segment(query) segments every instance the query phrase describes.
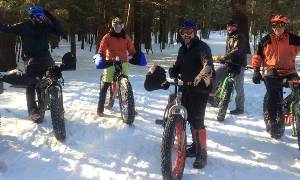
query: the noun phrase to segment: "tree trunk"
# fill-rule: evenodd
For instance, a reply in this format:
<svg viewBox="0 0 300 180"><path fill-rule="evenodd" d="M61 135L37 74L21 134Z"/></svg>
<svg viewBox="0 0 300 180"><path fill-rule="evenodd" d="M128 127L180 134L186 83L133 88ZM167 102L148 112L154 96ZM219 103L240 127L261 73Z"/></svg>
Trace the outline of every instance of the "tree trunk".
<svg viewBox="0 0 300 180"><path fill-rule="evenodd" d="M160 11L160 18L159 35L159 39L160 47L161 51L166 48L165 45L167 43L167 39L166 24L166 14L165 10L166 10L164 6L166 5L162 4L160 8L161 8Z"/></svg>
<svg viewBox="0 0 300 180"><path fill-rule="evenodd" d="M75 17L75 13L73 9L70 8L69 13L70 13L69 16L69 26L70 30L69 28L70 38L70 46L71 46L70 50L72 54L76 57L76 28L75 30L76 26L75 24L76 20Z"/></svg>
<svg viewBox="0 0 300 180"><path fill-rule="evenodd" d="M239 23L239 28L240 32L244 34L246 36L247 42L248 50L247 50L249 54L251 53L249 41L249 26L248 22L247 7L247 0L231 0L231 4L233 13L232 17L233 19L238 21Z"/></svg>
<svg viewBox="0 0 300 180"><path fill-rule="evenodd" d="M271 15L277 14L280 10L279 5L279 4L278 0L271 0Z"/></svg>
<svg viewBox="0 0 300 180"><path fill-rule="evenodd" d="M139 52L141 49L141 29L142 21L141 23L142 11L142 5L141 1L137 0L135 0L134 3L134 34L134 45L137 52Z"/></svg>
<svg viewBox="0 0 300 180"><path fill-rule="evenodd" d="M16 60L16 53L15 49L16 43L16 36L11 34L1 33L0 34L0 71L7 71L13 69L14 69L17 67ZM5 12L1 12L0 15L0 22L3 23L3 22L7 22L7 19L11 19Z"/></svg>
<svg viewBox="0 0 300 180"><path fill-rule="evenodd" d="M16 59L15 47L16 43L16 37L15 35L7 34L2 34L0 33L0 71L7 71L13 69L17 68Z"/></svg>

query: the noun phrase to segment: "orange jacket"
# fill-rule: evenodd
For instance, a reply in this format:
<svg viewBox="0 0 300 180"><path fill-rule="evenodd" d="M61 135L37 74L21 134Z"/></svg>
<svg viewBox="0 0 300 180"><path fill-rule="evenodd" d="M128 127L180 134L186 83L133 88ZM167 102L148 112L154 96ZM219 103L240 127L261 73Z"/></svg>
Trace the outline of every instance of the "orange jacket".
<svg viewBox="0 0 300 180"><path fill-rule="evenodd" d="M107 33L101 40L98 52L107 60L115 60L118 55L120 61L128 61L127 51L132 57L136 52L133 43L131 39L127 34L125 37L125 38L120 37L118 38L110 35L110 33Z"/></svg>
<svg viewBox="0 0 300 180"><path fill-rule="evenodd" d="M300 37L290 33L285 33L278 37L273 33L271 33L264 37L259 44L257 50L255 54L252 58L252 65L254 68L261 67L261 66L266 70L273 68L277 69L278 75L285 75L289 74L296 73L295 60L297 54L300 50Z"/></svg>

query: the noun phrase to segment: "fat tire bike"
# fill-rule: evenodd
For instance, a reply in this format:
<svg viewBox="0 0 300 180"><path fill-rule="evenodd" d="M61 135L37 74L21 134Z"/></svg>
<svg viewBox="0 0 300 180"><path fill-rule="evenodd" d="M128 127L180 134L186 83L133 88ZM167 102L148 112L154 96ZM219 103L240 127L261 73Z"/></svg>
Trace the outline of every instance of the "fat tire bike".
<svg viewBox="0 0 300 180"><path fill-rule="evenodd" d="M122 62L120 61L112 61L112 63L106 67L113 66L114 66L115 70L112 83L111 84L108 88L106 96L105 107L110 110L113 106L116 98L118 98L122 121L130 126L134 121L136 113L135 110L134 96L131 84L127 76L122 73ZM102 74L101 76L100 84L100 88L103 83L104 85L103 79L104 79Z"/></svg>

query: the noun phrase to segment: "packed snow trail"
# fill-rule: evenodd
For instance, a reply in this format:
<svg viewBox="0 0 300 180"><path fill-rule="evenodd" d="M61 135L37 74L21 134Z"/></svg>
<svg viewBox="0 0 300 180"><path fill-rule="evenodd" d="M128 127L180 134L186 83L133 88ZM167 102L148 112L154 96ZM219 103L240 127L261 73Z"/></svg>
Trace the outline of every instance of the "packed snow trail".
<svg viewBox="0 0 300 180"><path fill-rule="evenodd" d="M160 167L160 144L163 130L161 126L155 124L155 119L161 118L167 101L168 95L173 90L146 92L143 87L143 83L147 67L131 66L130 75L130 80L133 86L135 99L136 109L138 113L133 126L128 126L122 123L117 102L111 111L105 111L106 116L101 118L96 115L96 111L99 89L99 70L96 70L91 62L92 53L78 49L78 56L77 71L63 72L66 84L63 88L67 138L63 144L58 142L54 139L49 111L47 112L43 123L38 125L28 120L25 95L25 89L14 88L5 83L5 92L0 95L1 132L0 147L0 179L98 179L114 179L118 180L129 179L162 179ZM192 168L193 159L187 159L183 179L220 180L246 180L251 179L294 180L300 178L300 165L297 139L291 136L291 130L289 126L281 140L272 140L265 131L262 113L262 102L265 89L263 85L254 85L251 80L252 71L245 71L245 92L246 96L245 109L245 114L239 116L227 115L224 124L216 121L217 108L207 107L205 123L207 127L208 145L208 164L204 169L198 170ZM170 67L174 62L179 45L164 50L162 54L157 49L155 54L151 54L147 56L151 64L158 64L166 68ZM208 42L214 55L224 53L225 41L224 37L214 33ZM69 47L61 45L59 49L54 51L53 56L59 60ZM233 109L234 105L232 100L229 108ZM190 143L191 136L188 130Z"/></svg>

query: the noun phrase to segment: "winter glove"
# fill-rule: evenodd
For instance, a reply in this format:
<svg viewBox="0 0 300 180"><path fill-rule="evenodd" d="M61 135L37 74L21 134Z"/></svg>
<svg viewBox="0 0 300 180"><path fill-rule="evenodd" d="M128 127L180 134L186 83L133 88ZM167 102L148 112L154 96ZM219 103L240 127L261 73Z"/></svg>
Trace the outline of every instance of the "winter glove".
<svg viewBox="0 0 300 180"><path fill-rule="evenodd" d="M179 73L174 66L170 68L169 69L169 76L172 80L173 79L177 78Z"/></svg>
<svg viewBox="0 0 300 180"><path fill-rule="evenodd" d="M220 63L224 62L225 58L224 60L224 56L213 56L213 61L215 62L219 62Z"/></svg>
<svg viewBox="0 0 300 180"><path fill-rule="evenodd" d="M139 65L140 62L139 57L137 52L136 54L135 54L131 57L130 55L129 58L129 63L135 65Z"/></svg>
<svg viewBox="0 0 300 180"><path fill-rule="evenodd" d="M260 72L260 68L258 68L260 67L256 68L253 75L252 80L254 84L260 84L260 82L262 78L262 76Z"/></svg>
<svg viewBox="0 0 300 180"><path fill-rule="evenodd" d="M170 84L168 81L166 81L162 83L161 86L162 89L167 90L169 88Z"/></svg>
<svg viewBox="0 0 300 180"><path fill-rule="evenodd" d="M201 82L199 81L203 80L206 86L206 87L210 86L212 82L211 83L212 79L212 74L213 70L212 66L208 65L204 65L203 69L200 72L196 77L194 80L194 86L196 86Z"/></svg>

